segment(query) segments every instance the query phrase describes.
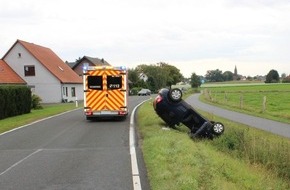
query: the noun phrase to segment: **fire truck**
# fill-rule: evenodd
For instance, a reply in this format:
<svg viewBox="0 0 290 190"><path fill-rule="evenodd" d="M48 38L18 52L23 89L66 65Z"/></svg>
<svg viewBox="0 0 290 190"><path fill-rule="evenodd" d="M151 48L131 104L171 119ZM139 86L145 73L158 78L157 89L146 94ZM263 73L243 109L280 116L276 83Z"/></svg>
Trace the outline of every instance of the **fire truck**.
<svg viewBox="0 0 290 190"><path fill-rule="evenodd" d="M118 118L125 119L129 112L128 107L128 93L129 89L128 84L128 77L126 67L122 66L118 67L110 66L84 66L83 69L84 100L84 113L87 120L91 120L95 118Z"/></svg>

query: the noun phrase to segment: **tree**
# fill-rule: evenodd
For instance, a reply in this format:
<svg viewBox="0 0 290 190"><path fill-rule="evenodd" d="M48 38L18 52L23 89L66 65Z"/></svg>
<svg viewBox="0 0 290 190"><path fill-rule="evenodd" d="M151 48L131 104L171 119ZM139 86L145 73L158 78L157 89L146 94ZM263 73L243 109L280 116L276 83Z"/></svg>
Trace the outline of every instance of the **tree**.
<svg viewBox="0 0 290 190"><path fill-rule="evenodd" d="M227 71L223 73L223 77L224 81L232 81L233 79L234 74L230 71Z"/></svg>
<svg viewBox="0 0 290 190"><path fill-rule="evenodd" d="M222 73L223 72L218 69L215 70L211 70L207 71L207 74L205 76L206 80L212 82L220 82L224 81Z"/></svg>
<svg viewBox="0 0 290 190"><path fill-rule="evenodd" d="M276 70L272 69L272 71L271 69L267 75L266 74L266 79L265 83L278 83L280 80L278 72Z"/></svg>
<svg viewBox="0 0 290 190"><path fill-rule="evenodd" d="M281 76L281 78L282 80L287 77L286 73L282 73Z"/></svg>
<svg viewBox="0 0 290 190"><path fill-rule="evenodd" d="M142 64L137 66L136 69L139 74L142 73L146 74L148 78L148 80L146 83L151 91L156 91L161 88L168 86L168 87L178 82L182 81L183 77L181 73L180 74L180 70L173 66L162 62L160 62L160 63L148 65Z"/></svg>
<svg viewBox="0 0 290 190"><path fill-rule="evenodd" d="M148 79L148 80L146 83L148 87L151 91L155 91L163 87L165 87L168 80L168 76L164 69L156 65L149 65L141 64L143 65L138 65L136 68L138 72L139 73L143 73L147 75Z"/></svg>
<svg viewBox="0 0 290 190"><path fill-rule="evenodd" d="M246 76L248 77L246 79L249 81L251 81L256 78L254 76L254 78L250 76Z"/></svg>
<svg viewBox="0 0 290 190"><path fill-rule="evenodd" d="M133 83L131 85L130 83L130 88L131 88L136 85L139 79L138 74L138 73L136 69L128 69L128 76L129 80Z"/></svg>
<svg viewBox="0 0 290 190"><path fill-rule="evenodd" d="M168 78L167 79L166 85L169 86L170 86L179 82L181 82L184 77L183 76L180 72L180 70L174 66L167 64L163 62L160 62L156 64L161 67L163 69L164 69L167 74Z"/></svg>
<svg viewBox="0 0 290 190"><path fill-rule="evenodd" d="M201 80L199 76L194 73L193 74L192 72L191 77L190 83L192 88L196 88L200 86L201 84Z"/></svg>

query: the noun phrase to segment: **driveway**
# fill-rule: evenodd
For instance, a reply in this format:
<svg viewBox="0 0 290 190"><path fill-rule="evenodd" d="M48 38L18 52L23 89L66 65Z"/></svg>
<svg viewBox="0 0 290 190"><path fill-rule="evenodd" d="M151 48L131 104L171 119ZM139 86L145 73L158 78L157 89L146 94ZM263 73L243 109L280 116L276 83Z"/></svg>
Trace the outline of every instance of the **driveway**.
<svg viewBox="0 0 290 190"><path fill-rule="evenodd" d="M228 110L214 106L201 102L199 99L200 94L195 94L184 100L187 102L192 105L195 109L199 109L213 114L233 121L247 125L251 127L257 128L263 130L268 131L275 134L289 138L290 138L290 124L288 124L271 120L253 116L241 113Z"/></svg>

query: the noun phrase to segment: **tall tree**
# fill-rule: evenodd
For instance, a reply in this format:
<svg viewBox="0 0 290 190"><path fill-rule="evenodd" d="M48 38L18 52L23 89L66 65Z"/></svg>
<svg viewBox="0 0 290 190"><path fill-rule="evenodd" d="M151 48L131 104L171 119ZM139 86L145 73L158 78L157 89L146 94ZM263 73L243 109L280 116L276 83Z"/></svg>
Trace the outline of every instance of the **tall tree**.
<svg viewBox="0 0 290 190"><path fill-rule="evenodd" d="M191 77L190 83L192 88L196 88L200 86L201 84L201 80L199 76L194 73L193 74L192 72Z"/></svg>
<svg viewBox="0 0 290 190"><path fill-rule="evenodd" d="M168 78L167 79L166 85L169 86L170 86L177 83L182 81L183 79L183 75L181 74L179 69L174 66L168 64L163 62L160 62L156 64L161 67L163 69L164 69L167 74Z"/></svg>
<svg viewBox="0 0 290 190"><path fill-rule="evenodd" d="M128 69L128 76L129 80L133 83L131 84L136 84L137 83L139 79L137 70L135 69Z"/></svg>
<svg viewBox="0 0 290 190"><path fill-rule="evenodd" d="M266 79L265 83L277 83L281 80L280 79L278 72L276 70L272 69L272 71L271 69L267 75L266 74Z"/></svg>

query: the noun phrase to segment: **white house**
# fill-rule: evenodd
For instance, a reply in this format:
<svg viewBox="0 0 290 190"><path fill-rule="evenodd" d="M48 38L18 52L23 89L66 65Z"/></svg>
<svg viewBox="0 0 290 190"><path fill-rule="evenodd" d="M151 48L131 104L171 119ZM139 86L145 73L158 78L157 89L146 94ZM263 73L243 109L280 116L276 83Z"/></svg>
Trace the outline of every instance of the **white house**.
<svg viewBox="0 0 290 190"><path fill-rule="evenodd" d="M4 56L2 59L4 61L24 80L31 89L33 93L41 97L43 103L56 103L64 101L75 101L76 99L83 100L83 91L82 78L79 76L66 64L51 50L48 48L38 45L20 40L17 40Z"/></svg>
<svg viewBox="0 0 290 190"><path fill-rule="evenodd" d="M148 78L148 76L144 73L140 73L139 75L139 79L145 81L143 82L147 82Z"/></svg>

